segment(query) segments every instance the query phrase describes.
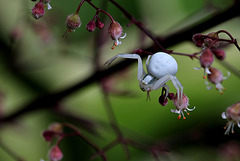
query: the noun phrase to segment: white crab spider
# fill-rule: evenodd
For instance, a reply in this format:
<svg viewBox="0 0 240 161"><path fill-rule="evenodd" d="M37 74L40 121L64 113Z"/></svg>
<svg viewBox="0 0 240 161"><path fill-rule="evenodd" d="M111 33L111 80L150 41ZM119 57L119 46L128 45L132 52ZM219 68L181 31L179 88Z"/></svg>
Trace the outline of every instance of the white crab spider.
<svg viewBox="0 0 240 161"><path fill-rule="evenodd" d="M142 91L147 91L148 93L153 90L156 90L162 87L166 87L166 96L167 96L169 92L169 88L166 84L170 79L177 91L178 100L181 100L182 100L183 87L180 82L176 77L175 74L177 73L178 67L176 60L170 55L166 53L162 52L158 52L156 53L147 57L146 63L147 73L144 71L141 57L137 54L119 54L115 56L108 60L104 65L108 67L116 58L119 58L138 59L138 72L137 76L139 83L139 85ZM179 99L179 95L181 98Z"/></svg>

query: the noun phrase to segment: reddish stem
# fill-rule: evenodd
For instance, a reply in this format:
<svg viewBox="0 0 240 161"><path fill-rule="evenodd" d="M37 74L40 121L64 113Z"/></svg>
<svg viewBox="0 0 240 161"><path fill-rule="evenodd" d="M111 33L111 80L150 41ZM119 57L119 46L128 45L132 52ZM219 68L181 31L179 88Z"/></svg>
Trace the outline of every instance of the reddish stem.
<svg viewBox="0 0 240 161"><path fill-rule="evenodd" d="M97 14L96 12L97 15L100 11L101 12L105 14L110 18L113 23L114 21L114 20L112 16L107 12L103 10L101 10L101 9L97 7L92 3L91 2L90 0L86 0L91 6L97 10Z"/></svg>
<svg viewBox="0 0 240 161"><path fill-rule="evenodd" d="M76 12L78 14L80 9L82 5L85 1L86 0L82 0L79 5Z"/></svg>

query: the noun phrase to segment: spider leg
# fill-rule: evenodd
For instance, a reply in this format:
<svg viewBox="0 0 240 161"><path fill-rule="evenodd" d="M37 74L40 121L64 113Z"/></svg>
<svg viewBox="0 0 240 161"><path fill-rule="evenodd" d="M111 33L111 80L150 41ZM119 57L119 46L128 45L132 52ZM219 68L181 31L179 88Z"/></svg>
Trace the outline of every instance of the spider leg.
<svg viewBox="0 0 240 161"><path fill-rule="evenodd" d="M177 97L177 99L181 101L179 102L181 105L183 92L183 87L179 80L174 76L173 75L171 80L173 84L177 90L178 99ZM179 91L180 88L181 91ZM179 97L180 95L180 99Z"/></svg>
<svg viewBox="0 0 240 161"><path fill-rule="evenodd" d="M161 87L165 87L166 89L166 91L165 96L166 94L165 99L166 99L169 93L169 86L165 84Z"/></svg>
<svg viewBox="0 0 240 161"><path fill-rule="evenodd" d="M170 76L171 75L166 75L162 77L155 82L151 88L151 90L156 90L162 87L164 87L165 83L169 81L170 79L171 81Z"/></svg>
<svg viewBox="0 0 240 161"><path fill-rule="evenodd" d="M141 57L137 54L119 54L115 56L108 60L104 65L105 67L109 67L112 62L117 58L119 57L120 58L135 59L139 60L138 61L138 73L137 77L139 81L141 81L144 74L145 75L146 73L143 68L142 61Z"/></svg>
<svg viewBox="0 0 240 161"><path fill-rule="evenodd" d="M150 55L147 57L146 64L147 69L148 69L149 61L152 55Z"/></svg>
<svg viewBox="0 0 240 161"><path fill-rule="evenodd" d="M159 87L164 87L166 82L169 82L167 81L171 80L173 84L177 91L178 99L179 100L181 101L182 100L183 88L183 87L179 81L176 77L168 74L169 75L166 75L156 81L152 87L151 90L155 90L161 88ZM180 95L180 99L179 97Z"/></svg>

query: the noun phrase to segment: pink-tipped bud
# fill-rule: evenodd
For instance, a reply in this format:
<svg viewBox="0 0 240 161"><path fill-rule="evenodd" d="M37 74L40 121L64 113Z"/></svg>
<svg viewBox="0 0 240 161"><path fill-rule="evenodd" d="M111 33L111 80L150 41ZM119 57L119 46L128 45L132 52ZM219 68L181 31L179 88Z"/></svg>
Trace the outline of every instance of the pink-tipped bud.
<svg viewBox="0 0 240 161"><path fill-rule="evenodd" d="M44 139L49 142L53 140L52 139L56 136L56 132L49 130L45 130L42 135L43 135Z"/></svg>
<svg viewBox="0 0 240 161"><path fill-rule="evenodd" d="M110 48L112 49L116 48L114 47L120 45L121 43L122 42L118 40L125 38L126 36L126 32L122 37L123 31L123 30L121 26L118 22L114 21L110 24L110 25L108 29L108 32L113 40L114 40L113 46Z"/></svg>
<svg viewBox="0 0 240 161"><path fill-rule="evenodd" d="M32 14L35 19L38 19L42 17L45 13L44 6L42 2L41 1L37 3L36 3L34 7L32 9Z"/></svg>
<svg viewBox="0 0 240 161"><path fill-rule="evenodd" d="M201 55L200 58L200 63L203 68L207 68L211 66L214 60L214 58L213 54L210 49L205 49Z"/></svg>
<svg viewBox="0 0 240 161"><path fill-rule="evenodd" d="M169 93L167 97L171 100L173 100L175 96L174 93Z"/></svg>
<svg viewBox="0 0 240 161"><path fill-rule="evenodd" d="M212 49L212 53L214 54L216 58L220 60L224 60L226 56L226 54L224 50L220 49Z"/></svg>
<svg viewBox="0 0 240 161"><path fill-rule="evenodd" d="M122 33L123 31L121 26L118 22L114 21L110 24L110 25L108 29L108 32L113 40L118 40L122 35Z"/></svg>
<svg viewBox="0 0 240 161"><path fill-rule="evenodd" d="M69 32L76 31L74 30L80 27L82 23L81 22L80 16L76 13L69 15L66 20L66 26Z"/></svg>
<svg viewBox="0 0 240 161"><path fill-rule="evenodd" d="M210 66L209 70L211 73L212 74L208 74L208 80L214 84L217 84L222 82L223 80L223 75L221 71L215 68L211 67Z"/></svg>
<svg viewBox="0 0 240 161"><path fill-rule="evenodd" d="M198 33L198 34L193 35L192 39L196 46L198 47L202 47L204 42L205 42L203 36L203 35Z"/></svg>
<svg viewBox="0 0 240 161"><path fill-rule="evenodd" d="M51 161L59 161L63 158L63 154L61 150L58 145L55 145L55 146L51 148L49 153L49 157Z"/></svg>
<svg viewBox="0 0 240 161"><path fill-rule="evenodd" d="M104 27L104 23L102 22L98 19L96 21L96 27L99 27L97 28L102 29Z"/></svg>
<svg viewBox="0 0 240 161"><path fill-rule="evenodd" d="M215 40L219 39L218 33L214 32L212 32L206 35L213 38L206 38L205 41L205 45L206 47L210 47L211 45L211 48L217 48L219 46L219 42L218 41L214 42Z"/></svg>
<svg viewBox="0 0 240 161"><path fill-rule="evenodd" d="M93 32L95 30L96 26L96 25L95 21L91 20L87 25L86 28L89 32Z"/></svg>
<svg viewBox="0 0 240 161"><path fill-rule="evenodd" d="M168 99L164 96L166 95L161 95L159 98L159 102L162 106L166 106L168 102Z"/></svg>
<svg viewBox="0 0 240 161"><path fill-rule="evenodd" d="M61 133L63 130L63 125L59 123L56 122L51 124L50 125L48 128L48 129L57 133Z"/></svg>

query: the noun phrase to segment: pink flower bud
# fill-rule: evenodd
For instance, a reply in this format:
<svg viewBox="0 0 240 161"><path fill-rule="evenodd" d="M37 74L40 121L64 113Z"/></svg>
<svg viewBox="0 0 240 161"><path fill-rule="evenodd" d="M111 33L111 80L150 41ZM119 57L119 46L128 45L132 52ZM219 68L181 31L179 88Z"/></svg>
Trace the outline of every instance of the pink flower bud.
<svg viewBox="0 0 240 161"><path fill-rule="evenodd" d="M214 58L213 54L210 49L205 49L201 55L200 58L200 63L203 68L207 68L211 66L214 60Z"/></svg>
<svg viewBox="0 0 240 161"><path fill-rule="evenodd" d="M204 50L199 59L200 61L201 67L205 68L204 69L204 77L202 78L206 79L205 73L210 74L209 68L212 64L214 60L214 58L213 54L210 49L208 49L208 48Z"/></svg>
<svg viewBox="0 0 240 161"><path fill-rule="evenodd" d="M94 31L96 27L95 21L92 20L87 24L86 29L90 32Z"/></svg>
<svg viewBox="0 0 240 161"><path fill-rule="evenodd" d="M168 100L165 95L161 95L159 98L159 102L162 106L166 106L168 102Z"/></svg>
<svg viewBox="0 0 240 161"><path fill-rule="evenodd" d="M45 130L42 135L43 135L44 139L49 142L53 140L52 139L56 136L56 132L49 130Z"/></svg>
<svg viewBox="0 0 240 161"><path fill-rule="evenodd" d="M220 60L224 60L226 56L226 54L224 50L220 49L212 49L212 53L214 54L216 58Z"/></svg>
<svg viewBox="0 0 240 161"><path fill-rule="evenodd" d="M69 32L75 31L75 29L79 28L81 25L81 20L78 14L76 13L69 15L66 20L66 26Z"/></svg>
<svg viewBox="0 0 240 161"><path fill-rule="evenodd" d="M32 9L32 14L34 18L38 19L42 17L45 13L44 6L42 2L41 1L37 3L36 3L34 7Z"/></svg>
<svg viewBox="0 0 240 161"><path fill-rule="evenodd" d="M96 21L96 27L99 27L97 28L102 29L104 27L104 23L102 22L98 19Z"/></svg>
<svg viewBox="0 0 240 161"><path fill-rule="evenodd" d="M51 161L59 161L63 158L63 154L61 150L58 145L55 145L55 146L51 148L49 153L49 157Z"/></svg>
<svg viewBox="0 0 240 161"><path fill-rule="evenodd" d="M121 26L118 22L114 21L110 24L108 31L108 32L113 40L119 39L121 36L123 31Z"/></svg>
<svg viewBox="0 0 240 161"><path fill-rule="evenodd" d="M53 123L47 128L50 130L55 132L60 133L63 131L63 125L59 123L55 123L57 122Z"/></svg>
<svg viewBox="0 0 240 161"><path fill-rule="evenodd" d="M231 106L227 108L226 112L224 112L222 113L222 117L223 119L227 119L228 121L227 125L225 127L226 131L225 132L225 136L227 133L228 135L231 130L231 133L234 133L234 125L237 124L240 129L240 102L239 102L235 104L234 104Z"/></svg>
<svg viewBox="0 0 240 161"><path fill-rule="evenodd" d="M203 36L203 35L198 33L198 34L193 35L192 39L196 46L198 47L202 47L203 43L205 42Z"/></svg>
<svg viewBox="0 0 240 161"><path fill-rule="evenodd" d="M123 30L121 26L118 22L114 21L110 24L110 25L108 29L108 32L113 40L114 40L114 45L113 43L112 49L116 48L114 47L121 44L121 40L120 42L119 39L122 39L126 37L126 32L122 37L123 31Z"/></svg>
<svg viewBox="0 0 240 161"><path fill-rule="evenodd" d="M171 100L173 100L175 96L174 93L169 93L167 97Z"/></svg>
<svg viewBox="0 0 240 161"><path fill-rule="evenodd" d="M212 32L206 35L213 38L206 38L205 40L205 44L203 44L207 47L210 47L211 44L211 48L217 48L219 46L219 42L217 40L214 44L213 42L218 39L219 39L219 37L217 33L216 32Z"/></svg>

